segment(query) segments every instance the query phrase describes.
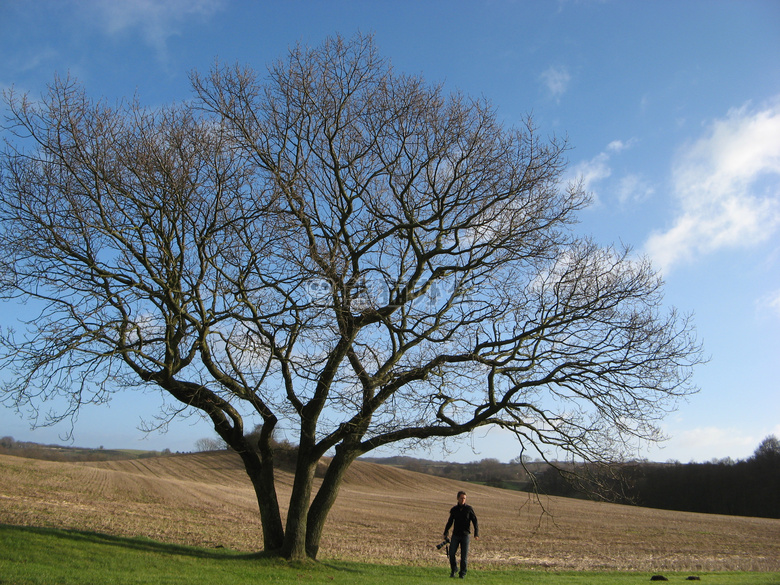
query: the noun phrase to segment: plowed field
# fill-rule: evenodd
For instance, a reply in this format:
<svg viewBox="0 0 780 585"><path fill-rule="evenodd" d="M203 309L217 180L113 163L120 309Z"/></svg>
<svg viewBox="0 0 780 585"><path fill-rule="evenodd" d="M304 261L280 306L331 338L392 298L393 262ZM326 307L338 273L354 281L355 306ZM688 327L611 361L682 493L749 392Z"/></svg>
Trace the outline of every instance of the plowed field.
<svg viewBox="0 0 780 585"><path fill-rule="evenodd" d="M319 557L391 563L445 564L444 553L435 549L457 490L464 488L479 517L481 538L473 543L471 557L475 568L495 565L584 570L603 569L655 571L667 570L694 571L735 570L780 571L780 520L682 513L559 498L535 498L523 493L471 485L359 461L350 470L329 519ZM225 453L202 453L111 462L65 463L0 456L0 523L90 530L123 536L144 536L168 542L251 551L263 548L255 494L236 455ZM292 477L279 472L279 500L288 498Z"/></svg>

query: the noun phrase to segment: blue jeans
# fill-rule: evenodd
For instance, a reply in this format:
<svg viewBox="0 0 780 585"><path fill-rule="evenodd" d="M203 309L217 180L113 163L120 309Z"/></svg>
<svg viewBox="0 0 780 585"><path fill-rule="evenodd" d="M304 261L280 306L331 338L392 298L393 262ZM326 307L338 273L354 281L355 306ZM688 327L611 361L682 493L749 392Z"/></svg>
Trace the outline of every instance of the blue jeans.
<svg viewBox="0 0 780 585"><path fill-rule="evenodd" d="M462 577L466 575L468 564L468 555L470 539L470 534L468 533L461 534L453 533L451 539L449 551L450 559L451 573L455 573L458 568L456 554L459 547L460 549L460 576Z"/></svg>

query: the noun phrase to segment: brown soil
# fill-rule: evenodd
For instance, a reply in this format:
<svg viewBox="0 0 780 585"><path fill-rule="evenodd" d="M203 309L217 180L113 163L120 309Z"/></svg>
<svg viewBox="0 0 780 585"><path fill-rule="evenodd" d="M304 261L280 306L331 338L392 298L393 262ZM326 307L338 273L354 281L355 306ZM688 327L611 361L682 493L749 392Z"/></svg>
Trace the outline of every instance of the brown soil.
<svg viewBox="0 0 780 585"><path fill-rule="evenodd" d="M683 513L551 497L538 500L529 494L471 485L359 461L349 471L325 531L319 557L389 563L446 564L443 551L435 550L457 490L463 488L479 516L481 537L471 545L473 567L502 566L582 570L701 571L732 570L780 571L780 520ZM34 460L0 455L0 523L76 529L128 536L144 536L168 542L251 551L263 548L255 495L237 456L225 453L198 454L120 461L69 463ZM280 471L278 484L280 502L288 498L292 477Z"/></svg>

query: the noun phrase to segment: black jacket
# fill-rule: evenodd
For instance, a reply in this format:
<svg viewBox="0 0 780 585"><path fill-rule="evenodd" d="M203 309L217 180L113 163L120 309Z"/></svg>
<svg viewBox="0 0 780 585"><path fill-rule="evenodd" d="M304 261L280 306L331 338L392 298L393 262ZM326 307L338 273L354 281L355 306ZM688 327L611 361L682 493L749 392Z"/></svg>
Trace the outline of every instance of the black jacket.
<svg viewBox="0 0 780 585"><path fill-rule="evenodd" d="M472 507L467 504L461 505L459 504L451 508L450 515L443 533L447 534L451 526L453 526L453 534L470 534L470 523L473 523L474 529L474 534L475 538L479 536L478 521L475 513Z"/></svg>

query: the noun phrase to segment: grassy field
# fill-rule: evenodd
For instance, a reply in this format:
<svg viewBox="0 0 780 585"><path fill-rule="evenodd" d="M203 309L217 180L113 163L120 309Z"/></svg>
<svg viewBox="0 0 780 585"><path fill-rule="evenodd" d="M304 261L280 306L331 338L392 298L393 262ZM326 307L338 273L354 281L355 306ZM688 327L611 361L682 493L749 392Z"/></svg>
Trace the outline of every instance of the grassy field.
<svg viewBox="0 0 780 585"><path fill-rule="evenodd" d="M215 550L161 543L142 538L126 538L79 531L18 527L0 525L0 583L19 585L26 584L121 585L128 584L237 585L264 582L281 584L416 585L423 583L449 582L446 568L390 566L344 561L328 561L316 563L293 564L251 553L244 553L222 549ZM471 571L466 580L486 585L501 585L518 582L539 585L627 585L649 582L652 574L617 572L563 572L495 569L486 571ZM697 575L705 585L776 585L780 580L780 573L708 573ZM664 576L671 582L688 582L686 573L668 573Z"/></svg>
<svg viewBox="0 0 780 585"><path fill-rule="evenodd" d="M323 566L340 569L329 576L343 580L359 571L376 571L366 583L382 583L384 573L400 576L417 570L431 578L446 573L446 558L435 549L457 490L464 486L479 516L482 536L472 547L473 579L499 579L506 570L532 584L547 574L568 575L566 583L586 582L568 571L598 572L602 576L618 570L645 582L653 572L682 576L727 572L775 573L756 581L737 580L733 583L780 583L780 520L692 514L557 498L536 499L528 494L470 485L358 461L350 471L329 520L320 553L321 564L305 580L330 579ZM59 552L53 559L83 558L76 575L88 569L97 579L108 551L125 550L164 555L165 563L198 564L232 567L230 571L247 571L257 577L258 563L268 562L253 555L263 547L254 493L236 456L226 453L199 454L121 461L65 463L0 456L0 520L14 536L4 536L1 582L90 582L53 578L49 581L8 581L11 572L20 580L29 564L22 556L14 560L8 550L23 546L9 540L48 534L60 548L78 544L101 547L101 552ZM291 477L279 473L280 500L288 497ZM200 553L167 554L195 546ZM153 539L146 549L136 543L138 538ZM145 568L163 560L137 560ZM35 532L41 528L66 530L71 532ZM155 582L177 583L175 575ZM54 550L54 543L39 546ZM111 542L130 543L120 547ZM110 569L122 573L121 566Z"/></svg>

